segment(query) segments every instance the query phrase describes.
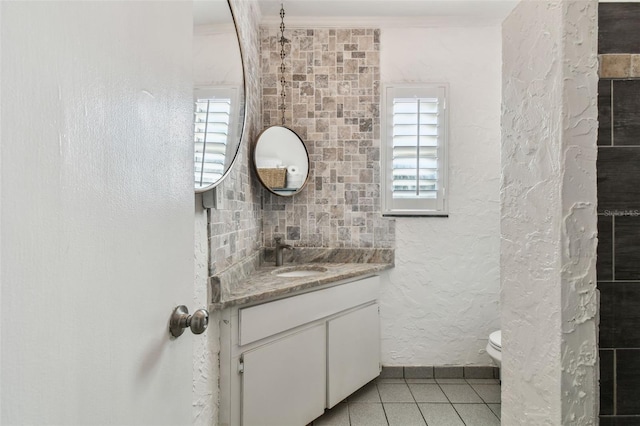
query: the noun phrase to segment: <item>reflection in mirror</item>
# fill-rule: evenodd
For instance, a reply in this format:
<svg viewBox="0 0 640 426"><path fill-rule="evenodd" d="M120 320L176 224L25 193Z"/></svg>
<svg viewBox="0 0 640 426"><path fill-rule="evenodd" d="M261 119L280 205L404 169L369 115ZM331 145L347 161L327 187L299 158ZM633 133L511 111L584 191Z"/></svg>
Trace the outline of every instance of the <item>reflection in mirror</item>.
<svg viewBox="0 0 640 426"><path fill-rule="evenodd" d="M203 192L217 186L229 172L234 163L238 153L244 124L245 106L245 93L243 68L241 52L233 16L227 0L195 0L194 5L194 55L193 59L194 79L194 179L196 192Z"/></svg>
<svg viewBox="0 0 640 426"><path fill-rule="evenodd" d="M282 126L271 126L262 132L257 140L254 152L254 166L260 181L268 190L277 195L290 196L300 192L307 182L309 171L309 156L305 145L298 135L289 128Z"/></svg>

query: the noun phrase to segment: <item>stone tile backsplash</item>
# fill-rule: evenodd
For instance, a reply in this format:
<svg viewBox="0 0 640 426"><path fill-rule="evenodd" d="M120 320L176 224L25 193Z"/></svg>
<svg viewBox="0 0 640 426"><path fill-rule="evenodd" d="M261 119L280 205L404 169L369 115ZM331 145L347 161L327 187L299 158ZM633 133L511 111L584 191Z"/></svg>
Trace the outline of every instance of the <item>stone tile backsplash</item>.
<svg viewBox="0 0 640 426"><path fill-rule="evenodd" d="M259 184L250 169L251 142L256 138L260 128L260 76L249 71L258 67L260 43L256 28L258 28L256 2L233 1L232 5L238 28L247 73L245 79L247 109L246 120L239 156L231 173L216 189L220 207L208 210L209 242L210 251L209 262L209 272L212 276L259 251L261 247L261 204Z"/></svg>
<svg viewBox="0 0 640 426"><path fill-rule="evenodd" d="M286 44L285 77L287 82L285 124L297 132L304 141L310 154L311 170L308 184L302 192L291 197L280 197L263 190L263 224L264 246L274 246L273 238L280 235L287 242L299 247L393 248L395 240L395 220L381 217L380 196L380 42L378 29L294 29L285 31L285 36L290 42ZM265 128L271 125L281 124L279 67L281 62L278 28L261 28L262 123Z"/></svg>

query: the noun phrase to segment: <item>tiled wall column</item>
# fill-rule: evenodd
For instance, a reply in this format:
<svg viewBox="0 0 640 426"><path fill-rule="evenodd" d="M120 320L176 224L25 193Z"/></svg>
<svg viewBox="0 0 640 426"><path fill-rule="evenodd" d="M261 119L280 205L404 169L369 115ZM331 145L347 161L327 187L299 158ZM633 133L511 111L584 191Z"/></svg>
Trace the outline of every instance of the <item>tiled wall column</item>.
<svg viewBox="0 0 640 426"><path fill-rule="evenodd" d="M376 29L294 29L284 32L288 40L285 77L287 82L286 125L295 130L304 141L310 154L311 172L309 183L302 192L289 198L276 196L264 191L263 224L265 246L272 246L274 236L280 236L298 247L392 248L395 240L395 221L381 217L380 196L380 31ZM265 127L282 123L278 107L280 100L279 66L281 62L278 28L263 28L261 41L263 108L263 123Z"/></svg>
<svg viewBox="0 0 640 426"><path fill-rule="evenodd" d="M599 3L599 32L600 74L598 104L599 108L598 165L598 227L599 239L597 268L598 286L601 294L600 311L600 365L601 425L620 424L640 424L640 127L640 74L634 65L640 62L640 3Z"/></svg>

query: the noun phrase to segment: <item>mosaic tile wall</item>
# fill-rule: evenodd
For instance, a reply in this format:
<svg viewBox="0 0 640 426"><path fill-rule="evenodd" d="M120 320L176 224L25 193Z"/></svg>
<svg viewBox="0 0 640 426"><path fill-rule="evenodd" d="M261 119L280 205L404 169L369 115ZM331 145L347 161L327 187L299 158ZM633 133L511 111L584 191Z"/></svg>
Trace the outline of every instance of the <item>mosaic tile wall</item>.
<svg viewBox="0 0 640 426"><path fill-rule="evenodd" d="M252 144L260 130L260 76L255 73L247 72L246 78L247 100L247 118L239 157L231 173L217 189L220 208L208 210L210 244L209 269L210 275L214 275L261 249L261 194L260 185L250 169L249 158ZM259 40L256 4L252 1L231 1L238 26L246 70L258 69L259 51L260 47Z"/></svg>
<svg viewBox="0 0 640 426"><path fill-rule="evenodd" d="M264 246L274 246L273 238L279 236L296 247L316 247L393 248L395 239L395 220L381 217L380 196L380 33L379 29L293 29L285 31L285 37L291 42L286 45L286 125L296 131L305 142L310 155L311 171L309 182L302 192L291 197L281 197L273 195L264 190L263 217ZM262 119L264 128L282 122L278 107L280 100L280 49L278 28L261 28Z"/></svg>

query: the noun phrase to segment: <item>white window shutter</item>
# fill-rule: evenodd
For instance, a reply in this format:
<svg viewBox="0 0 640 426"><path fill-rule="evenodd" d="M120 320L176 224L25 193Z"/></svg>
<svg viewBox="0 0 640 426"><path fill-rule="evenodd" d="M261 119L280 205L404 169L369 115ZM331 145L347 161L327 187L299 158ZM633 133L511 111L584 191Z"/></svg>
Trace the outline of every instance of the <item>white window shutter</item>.
<svg viewBox="0 0 640 426"><path fill-rule="evenodd" d="M383 187L383 213L389 215L446 215L445 191L446 179L446 85L403 86L393 85L385 88L385 113L383 123Z"/></svg>
<svg viewBox="0 0 640 426"><path fill-rule="evenodd" d="M204 89L200 88L194 91L194 102L195 106L194 115L194 142L195 146L194 163L194 176L196 187L202 187L217 182L223 175L230 157L227 151L227 144L232 136L233 126L231 120L233 109L237 107L236 88L212 88Z"/></svg>

